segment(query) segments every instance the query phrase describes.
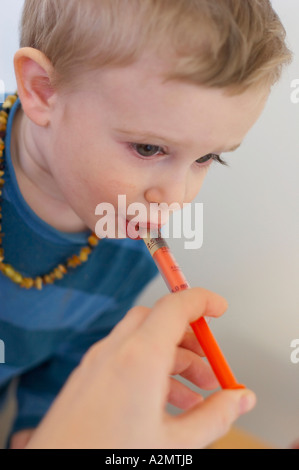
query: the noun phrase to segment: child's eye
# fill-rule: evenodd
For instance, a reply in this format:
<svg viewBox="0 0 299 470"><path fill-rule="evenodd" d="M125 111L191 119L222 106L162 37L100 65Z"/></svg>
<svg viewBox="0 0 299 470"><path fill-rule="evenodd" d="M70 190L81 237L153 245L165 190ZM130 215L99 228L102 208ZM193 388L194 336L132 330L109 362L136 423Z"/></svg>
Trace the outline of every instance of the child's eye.
<svg viewBox="0 0 299 470"><path fill-rule="evenodd" d="M213 160L223 165L227 165L227 163L223 160L221 159L220 155L215 154L211 153L212 154L208 154L202 157L197 160L196 159L196 163L201 164L207 163L208 162L212 160Z"/></svg>
<svg viewBox="0 0 299 470"><path fill-rule="evenodd" d="M136 152L143 157L149 157L154 156L160 154L164 154L166 153L162 147L149 144L138 144L132 143L131 145Z"/></svg>

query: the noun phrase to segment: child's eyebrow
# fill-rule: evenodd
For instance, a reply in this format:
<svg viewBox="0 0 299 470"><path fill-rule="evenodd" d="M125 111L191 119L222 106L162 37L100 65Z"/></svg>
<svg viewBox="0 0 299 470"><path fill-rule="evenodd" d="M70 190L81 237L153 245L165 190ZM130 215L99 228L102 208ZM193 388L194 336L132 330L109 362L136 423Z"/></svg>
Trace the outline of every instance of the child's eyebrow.
<svg viewBox="0 0 299 470"><path fill-rule="evenodd" d="M138 139L146 141L147 140L157 140L162 141L166 144L169 143L174 145L181 146L182 144L183 143L175 139L169 138L166 136L160 136L156 133L140 131L136 130L114 129L113 129L114 131L136 138L138 135Z"/></svg>
<svg viewBox="0 0 299 470"><path fill-rule="evenodd" d="M166 144L170 144L178 146L182 146L184 144L183 143L177 140L172 138L168 138L167 136L160 136L157 134L150 132L139 131L123 129L113 129L113 131L129 136L134 137L138 137L142 141L146 141L150 143L151 140L155 141L156 140L162 141ZM232 152L236 150L240 147L242 143L239 143L226 150L221 151L224 153L228 152Z"/></svg>

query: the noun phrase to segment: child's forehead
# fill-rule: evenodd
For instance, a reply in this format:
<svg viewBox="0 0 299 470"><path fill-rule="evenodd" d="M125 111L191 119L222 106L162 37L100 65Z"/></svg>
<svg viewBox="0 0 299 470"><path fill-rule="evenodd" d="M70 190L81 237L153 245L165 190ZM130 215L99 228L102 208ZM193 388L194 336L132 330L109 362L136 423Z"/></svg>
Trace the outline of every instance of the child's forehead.
<svg viewBox="0 0 299 470"><path fill-rule="evenodd" d="M167 65L153 59L145 61L140 61L125 67L109 68L96 71L83 85L89 106L95 106L94 119L103 118L106 124L114 134L130 141L150 142L162 145L171 145L193 149L198 148L199 140L209 147L212 143L214 151L225 152L237 147L258 118L265 104L269 91L265 89L250 89L240 94L231 96L227 94L225 89L205 87L186 82L175 80L165 80ZM88 120L89 110L87 106L85 114Z"/></svg>
<svg viewBox="0 0 299 470"><path fill-rule="evenodd" d="M175 110L187 111L191 109L200 111L210 109L217 109L220 114L228 107L231 111L234 107L236 112L251 112L265 102L270 92L269 87L252 87L241 93L230 93L230 89L203 86L182 80L171 80L166 78L172 65L154 57L150 58L146 58L125 67L118 67L106 69L97 72L93 80L95 92L101 96L109 97L109 103L125 107L129 106L140 111L149 111L159 105L163 105L168 111Z"/></svg>

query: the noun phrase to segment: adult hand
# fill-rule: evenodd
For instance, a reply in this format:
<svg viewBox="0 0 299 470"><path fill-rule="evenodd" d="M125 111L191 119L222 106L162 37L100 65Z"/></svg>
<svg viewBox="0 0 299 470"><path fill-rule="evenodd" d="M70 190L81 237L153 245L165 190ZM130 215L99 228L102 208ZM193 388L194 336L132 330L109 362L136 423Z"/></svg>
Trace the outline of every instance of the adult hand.
<svg viewBox="0 0 299 470"><path fill-rule="evenodd" d="M182 353L178 350L186 340L187 325L203 315L215 317L221 316L227 308L226 300L218 295L200 288L193 288L174 294L169 294L157 301L152 309L144 307L134 307L106 338L93 346L86 354L81 363L73 373L29 442L26 448L91 448L118 449L141 448L198 448L205 447L228 431L231 425L240 415L252 409L255 403L255 395L248 390L220 390L206 399L194 398L194 392L184 390L171 386L169 377L178 367ZM194 370L194 360L189 368L183 367L191 379L198 383L205 382L207 370L203 360L197 358L198 371ZM187 411L177 416L169 415L165 409L171 390Z"/></svg>

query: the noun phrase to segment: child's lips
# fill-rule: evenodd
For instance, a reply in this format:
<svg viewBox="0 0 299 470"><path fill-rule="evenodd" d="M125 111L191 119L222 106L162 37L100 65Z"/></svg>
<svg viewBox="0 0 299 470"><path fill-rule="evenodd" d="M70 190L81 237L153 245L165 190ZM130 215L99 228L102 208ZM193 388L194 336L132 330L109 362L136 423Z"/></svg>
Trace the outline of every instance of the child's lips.
<svg viewBox="0 0 299 470"><path fill-rule="evenodd" d="M134 224L136 229L140 228L142 229L146 229L150 230L150 229L154 230L158 230L162 228L163 224L158 224L149 222L145 223L142 223L138 222ZM127 225L131 223L132 225L132 221L127 219L126 221Z"/></svg>
<svg viewBox="0 0 299 470"><path fill-rule="evenodd" d="M142 231L153 231L157 232L161 229L163 225L161 224L153 224L149 222L150 223L143 223L135 222L137 223L132 223L132 220L128 220L127 218L126 222L127 236L129 238L131 238L128 232L128 228L129 224L134 224L134 228L136 231L140 230L142 236ZM139 240L143 239L141 238L143 237L137 236L132 239ZM144 236L146 235L144 232ZM158 232L157 235L158 237Z"/></svg>

